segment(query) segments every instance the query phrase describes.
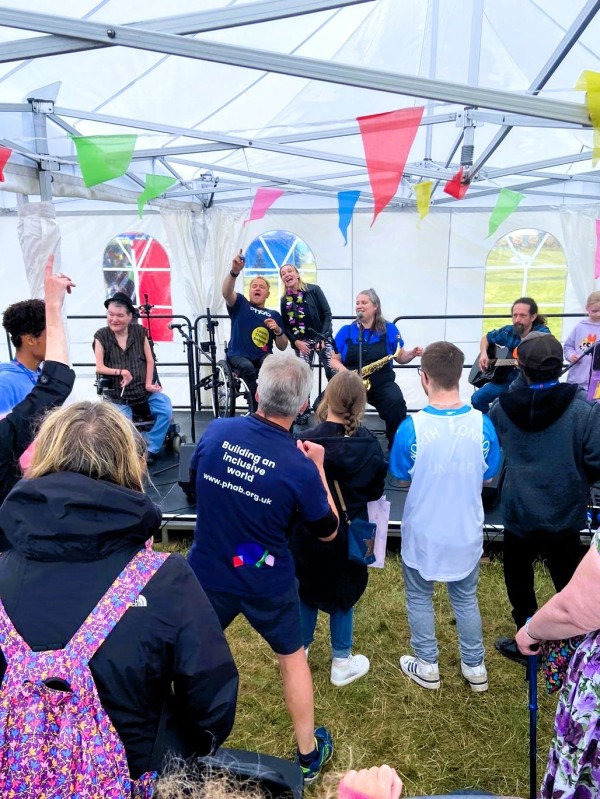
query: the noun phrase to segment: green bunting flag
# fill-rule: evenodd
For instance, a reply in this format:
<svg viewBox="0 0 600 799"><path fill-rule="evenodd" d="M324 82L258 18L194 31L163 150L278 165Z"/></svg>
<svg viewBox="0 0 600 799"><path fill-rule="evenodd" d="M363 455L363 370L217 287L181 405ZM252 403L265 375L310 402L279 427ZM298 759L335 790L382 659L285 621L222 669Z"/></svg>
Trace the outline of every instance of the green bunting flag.
<svg viewBox="0 0 600 799"><path fill-rule="evenodd" d="M489 220L489 228L487 237L491 236L497 229L501 223L507 219L516 209L525 196L521 193L502 188L498 196L496 205Z"/></svg>
<svg viewBox="0 0 600 799"><path fill-rule="evenodd" d="M80 137L71 136L75 145L79 164L85 185L90 187L121 176L126 172L131 161L137 138L135 134Z"/></svg>
<svg viewBox="0 0 600 799"><path fill-rule="evenodd" d="M138 204L139 217L142 218L143 214L143 209L146 202L159 196L165 192L168 188L177 183L177 179L172 177L160 175L146 174L145 178L146 182L145 188L138 197L137 205Z"/></svg>

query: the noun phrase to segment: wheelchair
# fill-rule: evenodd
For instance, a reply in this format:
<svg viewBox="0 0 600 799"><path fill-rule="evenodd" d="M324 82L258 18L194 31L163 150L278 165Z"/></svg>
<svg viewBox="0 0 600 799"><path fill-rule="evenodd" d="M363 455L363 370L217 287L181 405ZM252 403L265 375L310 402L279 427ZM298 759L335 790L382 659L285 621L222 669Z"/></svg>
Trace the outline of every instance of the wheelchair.
<svg viewBox="0 0 600 799"><path fill-rule="evenodd" d="M132 409L132 421L137 430L141 433L149 431L154 426L154 418L151 414L149 404L145 401L128 406ZM95 382L97 393L104 401L112 402L117 405L122 403L116 403L113 398L109 396L107 392L117 390L119 378L108 375L97 374ZM182 436L180 432L180 426L172 420L164 440L164 445L168 453L179 453L182 445L186 440L185 436Z"/></svg>
<svg viewBox="0 0 600 799"><path fill-rule="evenodd" d="M235 417L236 411L249 414L251 405L250 398L250 391L245 382L231 366L226 358L218 360L215 332L218 321L210 317L207 321L208 341L199 342L200 351L207 356L211 372L210 374L198 381L198 387L210 392L210 401L213 414L215 418ZM245 402L245 406L239 405L238 400ZM227 356L227 342L224 349Z"/></svg>

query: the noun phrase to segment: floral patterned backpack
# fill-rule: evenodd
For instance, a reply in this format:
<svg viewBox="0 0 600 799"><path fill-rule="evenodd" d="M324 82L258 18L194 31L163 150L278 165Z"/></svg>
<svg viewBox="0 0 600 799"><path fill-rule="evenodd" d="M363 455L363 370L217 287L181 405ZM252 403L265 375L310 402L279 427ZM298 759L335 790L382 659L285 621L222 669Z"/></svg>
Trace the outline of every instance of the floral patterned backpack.
<svg viewBox="0 0 600 799"><path fill-rule="evenodd" d="M130 778L124 746L101 704L89 665L89 661L168 556L143 549L126 566L64 649L33 652L17 632L0 601L0 647L8 664L0 691L0 796L24 799L125 799L151 797L156 773L147 773L135 781Z"/></svg>

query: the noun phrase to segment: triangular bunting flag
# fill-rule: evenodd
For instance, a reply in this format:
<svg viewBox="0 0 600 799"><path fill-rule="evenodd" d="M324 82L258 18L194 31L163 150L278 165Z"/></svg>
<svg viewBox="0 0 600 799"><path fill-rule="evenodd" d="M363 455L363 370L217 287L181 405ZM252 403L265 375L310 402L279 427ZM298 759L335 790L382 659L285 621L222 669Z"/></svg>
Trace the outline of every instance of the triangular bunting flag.
<svg viewBox="0 0 600 799"><path fill-rule="evenodd" d="M592 163L594 167L600 158L600 73L588 70L584 70L577 81L575 87L575 91L586 91L585 103L593 126L593 140Z"/></svg>
<svg viewBox="0 0 600 799"><path fill-rule="evenodd" d="M245 220L244 225L250 221L263 218L266 212L285 192L284 190L269 188L259 188L256 192L250 214L249 218Z"/></svg>
<svg viewBox="0 0 600 799"><path fill-rule="evenodd" d="M356 190L340 191L338 195L339 228L345 240L345 247L347 244L347 230L353 215L354 209L360 195L360 191Z"/></svg>
<svg viewBox="0 0 600 799"><path fill-rule="evenodd" d="M500 192L494 209L489 220L489 225L487 237L491 236L496 231L500 224L508 218L516 209L525 196L524 194L507 189L502 188Z"/></svg>
<svg viewBox="0 0 600 799"><path fill-rule="evenodd" d="M464 197L470 185L469 183L463 183L462 181L464 170L462 166L453 177L452 179L446 182L443 191L459 200Z"/></svg>
<svg viewBox="0 0 600 799"><path fill-rule="evenodd" d="M142 218L144 206L146 202L159 196L165 192L168 188L177 183L177 179L173 177L160 175L146 174L145 179L145 188L138 197L137 205L138 204L139 217Z"/></svg>
<svg viewBox="0 0 600 799"><path fill-rule="evenodd" d="M80 137L71 136L76 148L78 160L84 182L87 188L121 176L126 172L131 161L137 138L135 134Z"/></svg>
<svg viewBox="0 0 600 799"><path fill-rule="evenodd" d="M428 215L430 208L431 198L433 186L433 182L429 180L425 181L422 181L414 185L413 188L416 198L417 209L419 214L420 219L418 224Z"/></svg>
<svg viewBox="0 0 600 799"><path fill-rule="evenodd" d="M4 182L5 178L3 172L4 168L10 157L12 153L12 149L0 146L0 182Z"/></svg>
<svg viewBox="0 0 600 799"><path fill-rule="evenodd" d="M357 118L361 133L371 188L375 199L372 226L378 215L394 197L403 174L408 156L423 114L423 107L416 107Z"/></svg>

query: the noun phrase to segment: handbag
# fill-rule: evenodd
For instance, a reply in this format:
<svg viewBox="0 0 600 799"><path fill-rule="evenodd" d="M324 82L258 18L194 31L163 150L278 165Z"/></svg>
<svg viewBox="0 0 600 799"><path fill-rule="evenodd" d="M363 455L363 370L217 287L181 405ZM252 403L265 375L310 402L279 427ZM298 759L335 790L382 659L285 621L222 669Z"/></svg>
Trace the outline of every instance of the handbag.
<svg viewBox="0 0 600 799"><path fill-rule="evenodd" d="M367 566L375 562L376 558L374 552L376 529L376 524L362 519L358 517L352 520L349 519L345 503L338 482L334 482L340 505L345 517L347 525L348 553L348 557L350 561L358 563L362 565Z"/></svg>

